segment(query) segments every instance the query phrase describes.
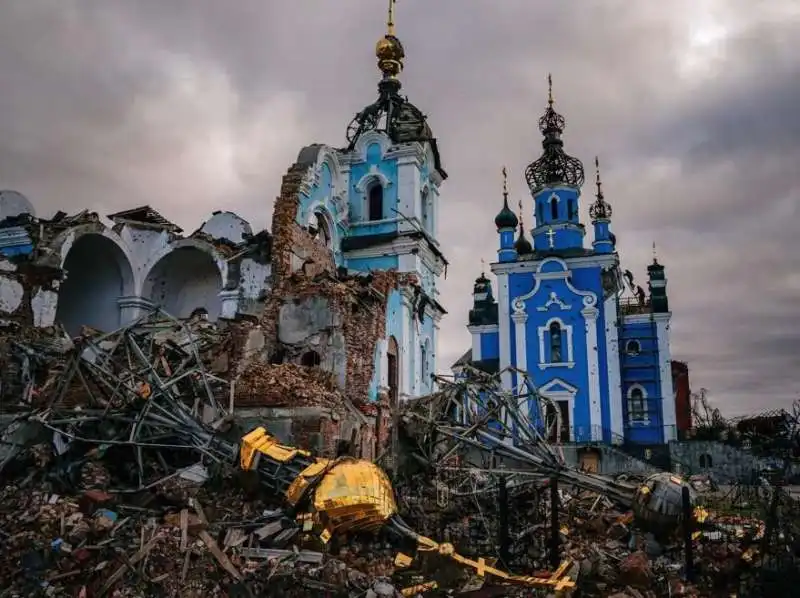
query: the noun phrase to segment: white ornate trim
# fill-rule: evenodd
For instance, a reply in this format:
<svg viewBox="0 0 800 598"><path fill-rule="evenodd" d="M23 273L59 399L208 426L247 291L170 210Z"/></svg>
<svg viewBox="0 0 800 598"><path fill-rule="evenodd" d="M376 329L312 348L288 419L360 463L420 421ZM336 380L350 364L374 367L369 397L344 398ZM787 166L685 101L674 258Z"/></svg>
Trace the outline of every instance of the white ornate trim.
<svg viewBox="0 0 800 598"><path fill-rule="evenodd" d="M590 291L585 291L577 289L568 278L570 274L568 265L563 259L552 257L546 259L539 263L534 274L534 286L529 292L515 298L512 305L513 312L520 312L525 311L525 302L536 295L541 285L541 280L563 280L569 291L578 296L583 297L583 304L585 307L594 306L597 300L597 295ZM562 267L562 272L542 272L544 266L549 263L557 263ZM493 272L497 273L493 264L492 268Z"/></svg>
<svg viewBox="0 0 800 598"><path fill-rule="evenodd" d="M373 165L367 173L365 174L354 184L354 188L361 193L365 193L370 183L376 181L381 185L384 190L393 185L393 182L383 173L378 169L377 165Z"/></svg>
<svg viewBox="0 0 800 598"><path fill-rule="evenodd" d="M575 441L574 409L575 397L578 391L576 387L558 378L555 378L537 390L539 394L557 403L561 401L566 401L568 406L567 411L569 415L569 424L568 428L571 442ZM557 385L562 386L566 390L558 391L553 391L549 389Z"/></svg>
<svg viewBox="0 0 800 598"><path fill-rule="evenodd" d="M629 315L624 315L622 319L622 324L648 324L652 322L669 321L671 317L671 312L660 312L658 313L635 314Z"/></svg>
<svg viewBox="0 0 800 598"><path fill-rule="evenodd" d="M389 243L363 249L352 250L344 253L346 260L383 257L390 255L402 256L414 254L418 256L426 267L432 271L435 276L439 276L443 273L445 266L444 261L430 250L423 238L414 239L409 237L400 237L394 239Z"/></svg>
<svg viewBox="0 0 800 598"><path fill-rule="evenodd" d="M359 137L354 147L351 157L351 163L365 162L367 158L367 150L370 145L377 143L381 149L381 160L384 159L392 146L392 141L386 134L380 131L372 130L366 132Z"/></svg>
<svg viewBox="0 0 800 598"><path fill-rule="evenodd" d="M555 367L561 367L572 368L575 366L573 352L573 327L557 317L552 317L544 325L538 327L539 353L539 369L545 369ZM562 331L562 337L565 341L566 349L566 361L560 362L545 362L545 334L549 332L549 328L554 323L558 323Z"/></svg>
<svg viewBox="0 0 800 598"><path fill-rule="evenodd" d="M488 325L471 325L467 326L468 331L472 333L488 333L497 332L500 327L496 324L490 324Z"/></svg>
<svg viewBox="0 0 800 598"><path fill-rule="evenodd" d="M617 254L611 253L606 254L599 254L580 257L568 258L569 267L573 270L591 267L601 267L608 268L619 264L619 258ZM496 262L491 265L492 272L496 274L503 273L519 273L536 272L542 262L535 260L527 260L525 261L503 262ZM543 260L559 259L550 257Z"/></svg>
<svg viewBox="0 0 800 598"><path fill-rule="evenodd" d="M342 165L337 150L327 145L323 145L318 148L317 157L315 163L306 171L305 175L298 188L299 192L307 196L318 186L321 174L323 164L327 163L331 173L331 180L334 196L346 196L345 189Z"/></svg>
<svg viewBox="0 0 800 598"><path fill-rule="evenodd" d="M669 318L660 318L656 322L657 345L660 370L662 414L662 422L664 429L665 442L676 439L677 435L676 425L677 421L671 365L671 351L669 335L670 329Z"/></svg>
<svg viewBox="0 0 800 598"><path fill-rule="evenodd" d="M542 306L537 307L537 311L546 312L553 304L557 305L561 309L567 311L571 309L571 305L566 303L559 299L556 292L552 291L547 302Z"/></svg>
<svg viewBox="0 0 800 598"><path fill-rule="evenodd" d="M599 311L596 307L586 307L580 311L584 318L587 350L588 396L589 401L591 441L602 441L602 408L600 388L599 361L597 322Z"/></svg>
<svg viewBox="0 0 800 598"><path fill-rule="evenodd" d="M629 387L627 392L628 420L629 424L636 425L644 427L649 425L650 421L649 419L648 396L647 390L639 383L634 383ZM644 417L640 419L633 419L631 415L631 405L632 395L634 390L640 390L642 393L643 406L645 410Z"/></svg>
<svg viewBox="0 0 800 598"><path fill-rule="evenodd" d="M501 376L502 388L506 390L512 390L512 377L510 371L504 371L507 367L511 365L510 349L509 302L509 290L508 275L497 275L498 291L498 315L500 324L499 329L499 367L502 372Z"/></svg>

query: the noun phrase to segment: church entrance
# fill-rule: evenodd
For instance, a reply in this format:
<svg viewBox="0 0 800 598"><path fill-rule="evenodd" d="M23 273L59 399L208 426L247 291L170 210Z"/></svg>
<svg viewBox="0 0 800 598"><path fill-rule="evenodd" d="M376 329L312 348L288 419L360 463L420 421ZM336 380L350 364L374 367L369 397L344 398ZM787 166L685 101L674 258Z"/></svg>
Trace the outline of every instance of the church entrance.
<svg viewBox="0 0 800 598"><path fill-rule="evenodd" d="M545 415L545 436L550 443L564 443L570 441L570 424L569 401L563 400L554 400L546 402ZM560 414L560 428L558 427L559 419L556 415L553 405L554 403Z"/></svg>

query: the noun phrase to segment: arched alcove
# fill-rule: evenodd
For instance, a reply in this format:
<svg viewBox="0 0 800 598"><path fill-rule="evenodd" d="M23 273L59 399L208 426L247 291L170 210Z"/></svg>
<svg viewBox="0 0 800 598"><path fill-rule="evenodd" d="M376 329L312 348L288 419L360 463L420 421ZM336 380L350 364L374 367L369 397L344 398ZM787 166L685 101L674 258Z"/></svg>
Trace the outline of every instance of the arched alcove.
<svg viewBox="0 0 800 598"><path fill-rule="evenodd" d="M62 324L70 335L78 335L82 326L89 326L104 331L112 331L120 326L120 310L118 302L119 298L130 293L133 286L133 272L130 262L120 246L102 234L88 233L78 238L72 245L67 253L62 267L66 272L66 278L60 288L56 317L56 321Z"/></svg>
<svg viewBox="0 0 800 598"><path fill-rule="evenodd" d="M188 318L197 308L206 308L209 321L216 321L221 313L221 302L219 294L222 289L222 276L214 258L207 252L193 246L175 248L159 260L151 269L144 281L142 296L175 317Z"/></svg>

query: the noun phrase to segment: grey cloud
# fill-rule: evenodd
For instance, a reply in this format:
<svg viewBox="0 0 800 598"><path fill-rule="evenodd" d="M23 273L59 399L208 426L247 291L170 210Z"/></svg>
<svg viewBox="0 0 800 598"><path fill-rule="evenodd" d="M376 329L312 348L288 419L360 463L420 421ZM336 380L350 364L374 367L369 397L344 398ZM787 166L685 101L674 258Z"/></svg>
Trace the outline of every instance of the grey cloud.
<svg viewBox="0 0 800 598"><path fill-rule="evenodd" d="M481 259L493 260L496 246L493 218L500 206L500 167L509 166L514 203L521 199L529 222L530 202L521 171L541 150L536 122L546 102L546 73L553 72L557 107L567 117L566 147L589 167L595 154L601 157L606 195L616 211L613 224L625 264L643 281L653 239L669 276L675 357L690 360L694 387L707 386L722 409L745 411L794 399L799 333L793 324L800 315L797 252L793 250L798 222L800 135L796 106L800 105L800 58L790 48L800 29L793 2L772 1L766 9L742 2L710 1L703 6L738 29L703 70L688 74L679 70L689 48L690 30L705 18L690 0L656 3L592 0L579 3L533 3L528 0L439 0L435 2L398 2L398 29L408 55L403 89L430 116L450 178L443 189L441 240L452 263L441 297L450 313L443 325L438 359L445 370L470 343L464 325ZM234 209L258 225L267 225L281 176L303 144L318 141L341 146L348 120L375 97L377 77L372 49L386 18L381 2L362 0L221 3L211 0L139 1L31 0L2 4L0 18L0 187L15 187L30 196L41 213L90 207L104 213L147 201L189 229L214 208ZM586 184L584 213L594 190Z"/></svg>

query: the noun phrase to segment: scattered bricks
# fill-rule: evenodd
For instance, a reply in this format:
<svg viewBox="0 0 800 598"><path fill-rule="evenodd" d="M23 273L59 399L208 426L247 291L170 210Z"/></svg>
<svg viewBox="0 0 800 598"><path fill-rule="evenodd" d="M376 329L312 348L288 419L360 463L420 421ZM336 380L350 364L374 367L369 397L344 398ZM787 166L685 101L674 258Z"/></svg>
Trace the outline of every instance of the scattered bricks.
<svg viewBox="0 0 800 598"><path fill-rule="evenodd" d="M86 490L79 500L79 505L80 511L86 515L92 515L101 507L108 507L114 502L115 496L100 490Z"/></svg>
<svg viewBox="0 0 800 598"><path fill-rule="evenodd" d="M653 580L653 575L648 558L643 551L638 551L629 555L623 559L619 566L620 576L620 581L635 588L647 589Z"/></svg>

